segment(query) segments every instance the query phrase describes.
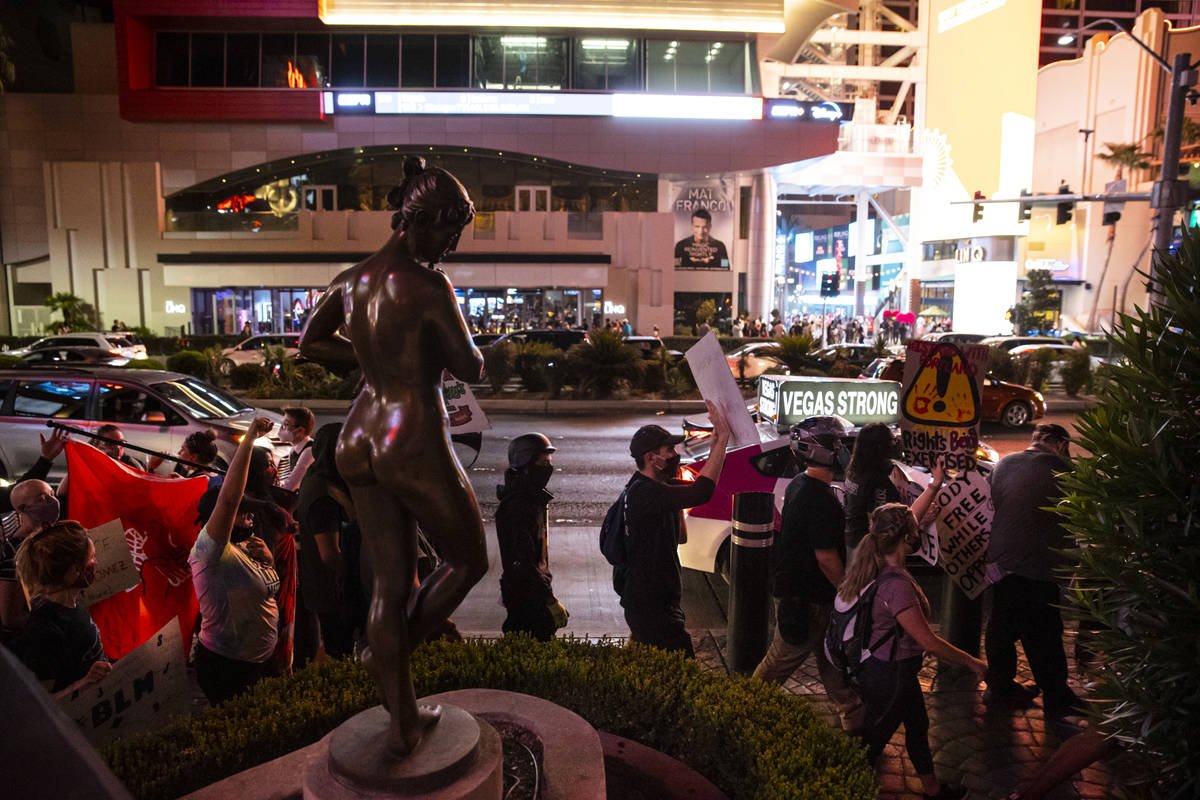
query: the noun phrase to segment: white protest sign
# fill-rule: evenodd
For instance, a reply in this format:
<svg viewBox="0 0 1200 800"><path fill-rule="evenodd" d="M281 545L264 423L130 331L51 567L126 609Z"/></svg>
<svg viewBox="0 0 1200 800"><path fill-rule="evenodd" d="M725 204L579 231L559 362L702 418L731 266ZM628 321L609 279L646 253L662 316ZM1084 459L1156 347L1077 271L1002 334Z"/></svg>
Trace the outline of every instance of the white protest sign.
<svg viewBox="0 0 1200 800"><path fill-rule="evenodd" d="M467 383L443 373L442 392L449 420L450 434L459 434L481 432L490 429L490 425L470 387Z"/></svg>
<svg viewBox="0 0 1200 800"><path fill-rule="evenodd" d="M173 617L158 633L114 664L111 673L102 681L79 690L61 701L65 712L75 720L91 743L97 746L121 736L149 731L168 721L171 715L186 712L190 707L184 655L178 619Z"/></svg>
<svg viewBox="0 0 1200 800"><path fill-rule="evenodd" d="M985 573L987 548L994 512L989 485L985 477L977 471L972 470L943 486L936 497L937 511L937 543L940 563L945 571L969 598L976 598L989 583Z"/></svg>
<svg viewBox="0 0 1200 800"><path fill-rule="evenodd" d="M760 438L752 418L715 335L710 331L686 352L685 356L702 397L717 406L731 427L731 448L760 443Z"/></svg>
<svg viewBox="0 0 1200 800"><path fill-rule="evenodd" d="M86 531L96 548L97 566L96 577L92 584L83 591L82 600L86 605L90 606L113 595L139 585L140 576L129 546L124 529L119 519L115 519Z"/></svg>

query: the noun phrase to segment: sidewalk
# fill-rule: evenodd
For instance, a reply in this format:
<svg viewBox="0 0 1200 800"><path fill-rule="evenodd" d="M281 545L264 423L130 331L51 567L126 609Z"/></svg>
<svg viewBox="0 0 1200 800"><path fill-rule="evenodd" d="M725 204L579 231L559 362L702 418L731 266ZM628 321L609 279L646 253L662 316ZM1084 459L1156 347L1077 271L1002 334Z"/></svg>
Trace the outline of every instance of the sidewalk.
<svg viewBox="0 0 1200 800"><path fill-rule="evenodd" d="M635 398L620 400L580 400L504 397L497 398L479 397L479 403L485 414L501 414L547 416L591 416L642 415L661 413L672 414L693 414L706 412L705 403L699 399L651 399ZM349 409L350 400L280 399L252 399L243 397L257 407L272 410L281 410L286 407L297 406L306 407L319 414L333 414L344 413ZM1044 392L1048 413L1077 413L1095 405L1098 400L1092 396L1070 397L1063 393Z"/></svg>
<svg viewBox="0 0 1200 800"><path fill-rule="evenodd" d="M930 721L929 737L938 778L944 782L959 784L970 790L969 798L1004 798L1021 787L1053 753L1062 741L1046 727L1039 699L1031 709L991 711L981 703L982 687L951 670L939 676L936 658L927 658L920 676ZM921 786L904 749L903 728L899 729L885 750L878 767L881 800L921 797ZM1046 796L1054 800L1123 797L1118 758L1085 769ZM815 659L811 658L782 687L787 693L805 696L832 726L840 727L835 707L827 696L816 672ZM725 631L693 631L698 660L708 669L728 675ZM1074 630L1064 633L1073 689L1086 697L1074 664ZM1026 659L1021 654L1017 679L1023 683L1033 683Z"/></svg>

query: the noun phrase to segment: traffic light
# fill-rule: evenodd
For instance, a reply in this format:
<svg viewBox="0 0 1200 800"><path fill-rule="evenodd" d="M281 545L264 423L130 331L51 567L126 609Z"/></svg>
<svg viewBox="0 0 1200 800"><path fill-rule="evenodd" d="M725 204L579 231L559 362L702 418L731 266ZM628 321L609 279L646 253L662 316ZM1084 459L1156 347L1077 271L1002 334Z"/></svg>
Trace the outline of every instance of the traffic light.
<svg viewBox="0 0 1200 800"><path fill-rule="evenodd" d="M1056 204L1056 216L1055 225L1062 225L1071 221L1072 215L1073 203L1064 202ZM1058 194L1071 194L1071 190L1067 184L1063 182L1058 189Z"/></svg>
<svg viewBox="0 0 1200 800"><path fill-rule="evenodd" d="M840 275L836 272L831 272L821 275L820 296L825 297L832 297L837 296L840 292Z"/></svg>
<svg viewBox="0 0 1200 800"><path fill-rule="evenodd" d="M977 223L981 221L983 214L983 205L977 202L973 205L972 216L972 222ZM982 192L977 189L974 194L974 198L976 201L986 199Z"/></svg>
<svg viewBox="0 0 1200 800"><path fill-rule="evenodd" d="M1018 215L1018 222L1025 222L1030 220L1031 215L1032 203L1027 203L1024 201L1019 202ZM1031 192L1023 189L1020 193L1022 198L1030 196Z"/></svg>

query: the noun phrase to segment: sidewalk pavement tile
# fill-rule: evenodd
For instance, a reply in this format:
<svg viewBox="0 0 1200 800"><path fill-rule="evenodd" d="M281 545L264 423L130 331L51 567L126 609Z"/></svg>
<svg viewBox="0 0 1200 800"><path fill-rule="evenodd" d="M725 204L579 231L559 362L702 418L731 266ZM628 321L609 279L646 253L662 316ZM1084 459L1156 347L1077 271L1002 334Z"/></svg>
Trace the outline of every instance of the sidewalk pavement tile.
<svg viewBox="0 0 1200 800"><path fill-rule="evenodd" d="M929 658L920 674L930 720L930 739L939 780L961 784L970 790L971 798L1005 798L1034 776L1062 742L1045 724L1039 698L1030 709L988 710L979 698L982 687L967 686L960 674L938 674L937 659ZM1064 800L1124 797L1119 757L1091 765L1047 795L1048 800ZM902 728L887 746L877 765L881 800L920 797L920 783L905 752ZM810 658L781 686L785 693L804 696L831 727L840 728L835 708L818 679L814 658ZM728 674L724 631L693 632L698 661L708 670ZM1065 635L1072 687L1081 693L1085 693L1074 668L1072 630ZM1033 681L1027 663L1022 653L1017 679L1025 684Z"/></svg>

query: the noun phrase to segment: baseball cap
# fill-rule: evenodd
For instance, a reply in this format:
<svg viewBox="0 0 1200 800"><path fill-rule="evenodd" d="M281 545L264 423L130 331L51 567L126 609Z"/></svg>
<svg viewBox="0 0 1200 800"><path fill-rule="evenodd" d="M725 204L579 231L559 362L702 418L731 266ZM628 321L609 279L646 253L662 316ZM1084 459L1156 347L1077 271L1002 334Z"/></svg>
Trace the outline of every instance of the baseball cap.
<svg viewBox="0 0 1200 800"><path fill-rule="evenodd" d="M684 441L684 436L672 434L662 427L657 425L647 425L638 429L633 436L630 445L630 452L632 457L637 458L664 445L677 445Z"/></svg>

